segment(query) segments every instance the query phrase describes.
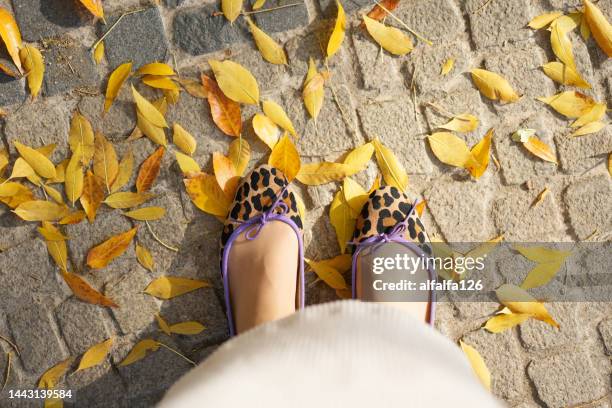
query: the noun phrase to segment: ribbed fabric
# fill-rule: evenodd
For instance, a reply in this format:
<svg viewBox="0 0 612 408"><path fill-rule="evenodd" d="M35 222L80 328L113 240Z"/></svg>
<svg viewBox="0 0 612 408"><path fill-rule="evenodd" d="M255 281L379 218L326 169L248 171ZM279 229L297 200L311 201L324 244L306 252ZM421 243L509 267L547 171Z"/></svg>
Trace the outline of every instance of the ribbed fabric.
<svg viewBox="0 0 612 408"><path fill-rule="evenodd" d="M159 405L160 408L227 407L436 407L497 407L502 406L478 382L458 346L422 322L416 320L401 310L389 306L356 301L340 301L309 307L284 319L257 327L228 341L200 365L188 373L173 386Z"/></svg>

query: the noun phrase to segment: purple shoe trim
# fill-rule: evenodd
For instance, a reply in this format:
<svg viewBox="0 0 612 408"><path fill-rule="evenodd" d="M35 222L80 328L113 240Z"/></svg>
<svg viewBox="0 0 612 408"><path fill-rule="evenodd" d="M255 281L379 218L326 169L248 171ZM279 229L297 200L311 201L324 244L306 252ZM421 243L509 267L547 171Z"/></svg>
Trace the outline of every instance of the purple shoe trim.
<svg viewBox="0 0 612 408"><path fill-rule="evenodd" d="M378 234L360 242L349 242L349 244L355 245L355 249L352 260L352 298L356 300L356 283L357 259L362 249L374 245L391 242L399 243L416 253L420 257L426 256L425 252L414 242L406 240L403 235L407 229L407 220L415 210L418 201L415 201L410 212L403 221L395 225L389 233ZM435 290L431 290L429 298L429 318L428 323L433 327L435 320L435 315L436 297ZM436 275L435 271L431 265L429 265L428 272L430 280L436 280Z"/></svg>
<svg viewBox="0 0 612 408"><path fill-rule="evenodd" d="M236 333L231 304L229 285L228 268L228 260L231 248L233 243L240 234L246 230L245 238L249 241L255 240L265 224L271 221L279 221L283 222L291 227L295 233L298 239L298 274L299 278L298 305L299 309L303 309L305 304L305 290L303 246L303 241L299 227L289 218L284 215L288 212L288 206L281 200L285 190L284 188L279 194L277 199L267 211L246 221L230 219L230 221L236 222L240 224L231 234L224 248L222 258L222 279L224 288L224 292L226 311L228 322L230 337L234 336ZM281 213L273 213L278 208L282 209Z"/></svg>

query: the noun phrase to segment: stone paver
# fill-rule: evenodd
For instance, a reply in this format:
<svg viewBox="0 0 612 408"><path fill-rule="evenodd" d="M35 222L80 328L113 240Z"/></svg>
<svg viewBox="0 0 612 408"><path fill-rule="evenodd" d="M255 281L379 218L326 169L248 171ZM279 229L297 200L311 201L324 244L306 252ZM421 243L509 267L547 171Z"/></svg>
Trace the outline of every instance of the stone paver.
<svg viewBox="0 0 612 408"><path fill-rule="evenodd" d="M169 62L182 78L199 78L200 73L211 75L208 59L232 59L249 69L258 81L262 100L270 99L284 107L300 136L295 141L304 162L340 160L347 151L377 137L394 151L409 175L408 193L428 200L423 220L432 236L451 242L478 242L503 234L508 242L545 242L606 239L612 227L611 181L604 164L612 146L612 126L586 137L570 138L570 121L534 98L573 88L555 85L540 68L554 58L547 30L535 32L525 26L533 16L556 9L571 10L580 2L511 0L429 0L400 2L393 14L432 42L431 47L413 36L415 50L400 58L383 51L359 25L358 16L373 4L365 0L341 1L348 16L346 38L338 52L324 64L325 43L337 11L335 0L267 0L264 7L274 10L250 15L254 22L284 47L289 64L272 66L261 58L243 17L229 25L216 2L197 0L104 0L107 25L95 21L78 1L48 0L0 0L0 5L14 12L25 41L35 43L45 56L46 70L42 93L32 102L25 81L0 74L0 107L9 114L0 120L0 138L14 161L16 139L33 147L56 144L51 160L57 164L69 155L68 138L70 118L77 109L114 143L120 158L131 148L137 165L126 191L134 184L138 166L157 148L146 138L126 142L136 123L135 108L129 87L124 85L109 112L103 114L104 94L111 69L130 60L135 68L153 61ZM76 407L152 407L191 365L164 347L129 367L117 366L138 340L152 337L199 363L228 338L218 266L218 240L222 223L195 208L186 194L170 142L149 204L166 208L166 217L150 224L157 237L178 251L167 249L141 224L135 240L153 253L156 262L151 272L136 263L134 245L102 270L89 270L85 261L88 249L137 224L102 205L95 223L65 226L71 267L94 287L117 302L121 308L106 309L80 302L63 281L36 229L39 224L22 222L0 204L0 334L19 345L22 355L14 360L8 387L34 388L43 371L69 356L77 357L92 345L112 336L115 340L110 358L97 367L71 374L60 385L77 390ZM492 373L492 392L514 407L610 407L609 357L612 352L612 329L610 303L545 303L560 329L532 319L507 332L491 335L481 326L499 307L492 296L486 303L457 298L440 304L436 328L453 340L462 339L480 351ZM500 167L492 162L483 177L474 181L464 170L442 164L432 153L425 137L454 115L467 112L479 117L479 128L459 136L472 148L490 128L495 129L492 152ZM213 124L208 102L182 92L177 103L168 107L167 124L180 123L198 141L194 158L204 171L212 172L211 153L227 151L230 140ZM327 213L339 185L332 183L319 186L295 186L307 208L304 239L306 257L325 260L338 254L336 237ZM575 33L569 33L577 66L593 88L585 92L599 101L612 102L612 63L591 39L587 44ZM504 104L486 99L475 89L468 72L477 66L503 74L522 97L517 103ZM595 256L573 261L573 275L560 274L544 287L529 290L536 298L547 300L567 287L565 279L589 282L610 268ZM161 274L208 280L213 285L163 302L143 293L144 287ZM310 58L331 75L325 86L325 101L315 125L302 103L302 89ZM509 251L490 263L496 275L485 286L493 288L505 281L519 285L535 264ZM541 161L510 138L518 128L533 128L557 155L559 166ZM251 119L260 108L242 105L243 137L251 147L250 168L268 159L269 149L253 133ZM158 312L169 322L199 321L207 328L196 336L164 336L154 319ZM307 304L336 300L336 292L307 272ZM94 64L88 48L123 14L130 11L105 39L106 55L101 64ZM379 171L373 158L367 169L353 178L368 189ZM129 79L147 99L161 96L134 77ZM530 205L545 185L552 192L537 208ZM596 4L612 20L612 0L599 0ZM5 373L7 345L0 340L0 373ZM442 63L454 57L455 68L446 76L439 74ZM18 404L5 398L0 394L0 406L21 408L41 405ZM590 289L590 295L609 296L609 286ZM10 67L10 60L1 46L0 61ZM385 23L403 29L395 19L387 18Z"/></svg>

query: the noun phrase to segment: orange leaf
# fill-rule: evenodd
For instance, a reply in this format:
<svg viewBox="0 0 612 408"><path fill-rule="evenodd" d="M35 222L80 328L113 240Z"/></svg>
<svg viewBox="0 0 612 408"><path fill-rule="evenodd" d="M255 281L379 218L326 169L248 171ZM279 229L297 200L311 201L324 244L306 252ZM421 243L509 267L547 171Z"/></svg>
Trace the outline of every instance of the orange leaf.
<svg viewBox="0 0 612 408"><path fill-rule="evenodd" d="M208 100L213 121L219 128L222 132L230 136L238 137L241 133L242 124L240 107L239 103L231 100L223 93L215 81L206 75L202 75L202 81L204 88L208 95Z"/></svg>
<svg viewBox="0 0 612 408"><path fill-rule="evenodd" d="M203 211L216 216L225 217L228 213L231 202L219 185L214 176L205 173L201 173L196 176L184 180L187 192L195 206Z"/></svg>
<svg viewBox="0 0 612 408"><path fill-rule="evenodd" d="M103 268L114 259L123 254L128 247L135 235L138 228L134 228L130 230L112 237L101 244L91 249L88 254L87 259L87 264L93 269L98 269Z"/></svg>
<svg viewBox="0 0 612 408"><path fill-rule="evenodd" d="M142 163L136 182L137 192L144 192L149 190L152 186L159 173L161 162L165 153L165 147L160 147Z"/></svg>
<svg viewBox="0 0 612 408"><path fill-rule="evenodd" d="M115 302L100 293L91 287L84 279L77 275L69 272L62 271L62 276L72 291L75 296L85 302L110 307L119 307Z"/></svg>
<svg viewBox="0 0 612 408"><path fill-rule="evenodd" d="M21 61L19 57L19 50L22 46L22 41L19 29L12 15L4 8L0 7L0 37L3 41L9 54L21 74L23 72L22 69Z"/></svg>
<svg viewBox="0 0 612 408"><path fill-rule="evenodd" d="M380 21L389 14L382 7L389 11L393 11L398 5L400 0L381 0L380 5L376 4L370 11L367 16L377 21ZM361 25L365 28L365 24L362 21ZM383 7L379 6L382 5Z"/></svg>
<svg viewBox="0 0 612 408"><path fill-rule="evenodd" d="M98 209L104 198L104 187L101 183L101 180L94 175L90 170L88 170L84 180L83 191L80 200L82 206L87 216L90 223L93 223Z"/></svg>
<svg viewBox="0 0 612 408"><path fill-rule="evenodd" d="M218 152L213 152L213 167L216 179L219 185L228 197L234 197L240 178L237 174L233 163L229 158Z"/></svg>
<svg viewBox="0 0 612 408"><path fill-rule="evenodd" d="M102 5L102 1L100 0L80 0L80 1L95 17L104 19L104 11Z"/></svg>

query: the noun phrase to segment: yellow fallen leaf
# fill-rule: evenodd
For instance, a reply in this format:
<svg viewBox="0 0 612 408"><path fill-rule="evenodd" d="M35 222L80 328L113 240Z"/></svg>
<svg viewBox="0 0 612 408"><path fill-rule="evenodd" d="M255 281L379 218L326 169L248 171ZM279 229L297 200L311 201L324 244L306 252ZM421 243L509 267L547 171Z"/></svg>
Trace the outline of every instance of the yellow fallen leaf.
<svg viewBox="0 0 612 408"><path fill-rule="evenodd" d="M97 64L100 64L105 54L105 45L104 41L100 41L96 46L94 50L94 59Z"/></svg>
<svg viewBox="0 0 612 408"><path fill-rule="evenodd" d="M47 183L51 184L56 183L61 183L65 182L65 170L70 160L71 159L66 159L60 163L56 166L56 177L51 179L47 179Z"/></svg>
<svg viewBox="0 0 612 408"><path fill-rule="evenodd" d="M369 142L354 149L347 154L343 161L343 163L351 167L350 175L355 174L367 168L368 165L375 150L373 143Z"/></svg>
<svg viewBox="0 0 612 408"><path fill-rule="evenodd" d="M372 142L375 148L375 154L378 165L382 173L384 180L387 185L394 186L403 192L406 190L408 183L408 176L404 168L395 155L391 150L382 144L378 138L375 138Z"/></svg>
<svg viewBox="0 0 612 408"><path fill-rule="evenodd" d="M144 192L139 193L137 192L119 192L109 195L103 202L111 208L122 209L135 207L153 198L154 196L153 194Z"/></svg>
<svg viewBox="0 0 612 408"><path fill-rule="evenodd" d="M350 174L352 170L350 166L343 163L327 162L316 162L302 165L296 177L297 180L307 185L320 185L334 181L338 181L342 180Z"/></svg>
<svg viewBox="0 0 612 408"><path fill-rule="evenodd" d="M535 136L530 136L527 142L523 143L524 147L533 154L543 160L557 164L558 163L555 155L549 146L543 142Z"/></svg>
<svg viewBox="0 0 612 408"><path fill-rule="evenodd" d="M347 289L348 287L346 282L344 278L341 273L330 265L308 259L304 259L308 265L315 273L319 279L320 279L333 289Z"/></svg>
<svg viewBox="0 0 612 408"><path fill-rule="evenodd" d="M232 162L229 158L218 152L213 152L213 168L215 176L219 186L224 192L227 197L233 198L237 189L240 178L237 174Z"/></svg>
<svg viewBox="0 0 612 408"><path fill-rule="evenodd" d="M31 45L26 44L20 49L19 54L23 67L26 71L28 87L33 100L37 96L41 88L45 70L45 66L43 56L37 48Z"/></svg>
<svg viewBox="0 0 612 408"><path fill-rule="evenodd" d="M582 17L580 23L580 32L581 36L585 42L589 40L591 36L591 32L588 23L584 17Z"/></svg>
<svg viewBox="0 0 612 408"><path fill-rule="evenodd" d="M153 271L154 263L153 257L149 250L141 245L137 244L136 247L136 254L138 262L145 268L150 271Z"/></svg>
<svg viewBox="0 0 612 408"><path fill-rule="evenodd" d="M184 322L174 324L169 327L169 330L173 333L183 335L196 335L202 332L205 328L205 326L198 322L192 321Z"/></svg>
<svg viewBox="0 0 612 408"><path fill-rule="evenodd" d="M180 150L186 154L191 156L195 152L197 145L195 138L180 125L178 123L174 123L173 132L173 142Z"/></svg>
<svg viewBox="0 0 612 408"><path fill-rule="evenodd" d="M119 307L115 302L103 295L92 287L87 281L78 275L65 271L61 271L61 274L65 281L72 291L75 296L81 300L88 303L109 307L117 308Z"/></svg>
<svg viewBox="0 0 612 408"><path fill-rule="evenodd" d="M141 165L136 182L136 188L139 193L145 192L151 189L159 173L161 164L165 153L165 148L161 145L156 151L151 154Z"/></svg>
<svg viewBox="0 0 612 408"><path fill-rule="evenodd" d="M54 389L58 383L61 377L67 372L74 358L70 357L57 364L46 371L43 374L40 378L38 384L38 388L49 389Z"/></svg>
<svg viewBox="0 0 612 408"><path fill-rule="evenodd" d="M201 172L201 169L195 160L189 156L179 152L175 152L176 159L180 169L184 175L188 177L191 175L197 174Z"/></svg>
<svg viewBox="0 0 612 408"><path fill-rule="evenodd" d="M205 212L220 217L225 217L228 213L231 201L220 187L215 177L205 173L201 173L193 177L184 180L187 192L195 206Z"/></svg>
<svg viewBox="0 0 612 408"><path fill-rule="evenodd" d="M606 124L602 122L596 121L598 122L592 122L585 125L581 127L571 134L571 136L577 137L598 132L606 126Z"/></svg>
<svg viewBox="0 0 612 408"><path fill-rule="evenodd" d="M440 128L464 133L473 131L478 127L479 121L477 117L468 113L464 113L459 115L455 116L447 123L438 127Z"/></svg>
<svg viewBox="0 0 612 408"><path fill-rule="evenodd" d="M410 38L400 30L394 27L387 26L365 15L364 14L363 18L367 31L380 46L387 51L395 55L404 55L410 52L414 47Z"/></svg>
<svg viewBox="0 0 612 408"><path fill-rule="evenodd" d="M106 91L104 108L104 112L108 112L114 101L119 93L122 86L131 73L132 67L131 61L126 63L122 64L113 71L110 76L108 82Z"/></svg>
<svg viewBox="0 0 612 408"><path fill-rule="evenodd" d="M54 221L64 217L69 213L68 207L49 201L44 201L34 200L21 203L13 212L16 214L22 219L26 221Z"/></svg>
<svg viewBox="0 0 612 408"><path fill-rule="evenodd" d="M39 233L44 237L48 252L57 265L65 272L67 268L68 259L66 242L67 238L61 232L61 231L50 222L44 221L41 227L38 228Z"/></svg>
<svg viewBox="0 0 612 408"><path fill-rule="evenodd" d="M596 103L590 110L580 117L569 126L572 127L581 127L590 123L599 121L606 113L607 107L605 103Z"/></svg>
<svg viewBox="0 0 612 408"><path fill-rule="evenodd" d="M267 0L256 0L252 7L253 10L257 10L262 8L265 5L265 1Z"/></svg>
<svg viewBox="0 0 612 408"><path fill-rule="evenodd" d="M149 86L153 88L160 89L168 91L180 91L180 86L168 77L152 75L144 75L141 79L144 84Z"/></svg>
<svg viewBox="0 0 612 408"><path fill-rule="evenodd" d="M201 76L203 88L207 94L208 104L209 102L211 116L213 121L222 132L230 136L239 137L241 134L242 126L241 109L239 103L226 96L218 85L216 81L203 74Z"/></svg>
<svg viewBox="0 0 612 408"><path fill-rule="evenodd" d="M595 104L595 102L591 97L576 91L565 91L549 97L540 97L536 99L547 104L559 113L567 117L573 118L577 118L585 114L591 110Z"/></svg>
<svg viewBox="0 0 612 408"><path fill-rule="evenodd" d="M484 256L493 250L499 243L503 241L503 234L489 240L465 253L465 258L476 258ZM418 210L418 203L417 208Z"/></svg>
<svg viewBox="0 0 612 408"><path fill-rule="evenodd" d="M19 56L19 50L22 46L21 34L13 16L4 8L0 6L0 37L4 43L8 52L11 57L13 62L21 74L23 72Z"/></svg>
<svg viewBox="0 0 612 408"><path fill-rule="evenodd" d="M162 146L166 146L167 144L166 136L164 130L164 128L156 126L148 120L137 110L137 128L146 136L153 142Z"/></svg>
<svg viewBox="0 0 612 408"><path fill-rule="evenodd" d="M100 179L95 176L90 170L88 170L83 182L82 195L81 193L80 200L81 204L87 216L90 223L93 224L98 210L104 198L104 187Z"/></svg>
<svg viewBox="0 0 612 408"><path fill-rule="evenodd" d="M104 11L102 5L102 0L80 0L80 1L95 17L103 19L104 17Z"/></svg>
<svg viewBox="0 0 612 408"><path fill-rule="evenodd" d="M510 314L501 314L494 316L487 321L484 328L490 332L494 333L498 333L502 332L522 323L528 319L530 315L526 314L508 313Z"/></svg>
<svg viewBox="0 0 612 408"><path fill-rule="evenodd" d="M345 253L347 244L352 238L355 226L355 219L353 216L353 211L344 198L344 192L341 190L336 193L330 206L329 215L330 222L335 230L337 239L340 249L341 254Z"/></svg>
<svg viewBox="0 0 612 408"><path fill-rule="evenodd" d="M280 130L272 120L265 115L257 113L259 114L255 114L252 120L253 129L255 133L261 141L265 143L270 149L274 149L274 147L278 141L280 137Z"/></svg>
<svg viewBox="0 0 612 408"><path fill-rule="evenodd" d="M608 57L612 57L612 26L598 7L588 0L584 0L584 16L591 32L595 40L601 49L605 52Z"/></svg>
<svg viewBox="0 0 612 408"><path fill-rule="evenodd" d="M271 100L267 100L262 102L262 107L265 115L270 119L277 125L287 131L294 136L298 136L291 121L281 106Z"/></svg>
<svg viewBox="0 0 612 408"><path fill-rule="evenodd" d="M81 222L85 219L86 215L84 211L79 210L71 213L60 219L58 222L61 225L72 225L77 224Z"/></svg>
<svg viewBox="0 0 612 408"><path fill-rule="evenodd" d="M340 1L336 0L337 9L338 11L336 20L335 25L330 37L327 47L327 58L329 58L335 54L339 49L343 41L345 36L346 24L346 18L344 10Z"/></svg>
<svg viewBox="0 0 612 408"><path fill-rule="evenodd" d="M523 256L528 259L534 262L539 263L553 263L565 260L573 252L567 251L555 250L540 246L530 247L516 245L512 247Z"/></svg>
<svg viewBox="0 0 612 408"><path fill-rule="evenodd" d="M245 68L239 64L228 60L225 61L209 60L209 64L213 71L219 87L228 98L236 102L248 104L259 104L259 87L253 75Z"/></svg>
<svg viewBox="0 0 612 408"><path fill-rule="evenodd" d="M543 70L548 77L557 82L565 85L569 85L589 89L591 88L589 83L585 81L575 69L557 61L553 61L542 66Z"/></svg>
<svg viewBox="0 0 612 408"><path fill-rule="evenodd" d="M272 151L269 157L268 164L280 170L284 174L288 181L292 181L297 176L300 171L301 166L301 162L299 154L296 148L288 136L284 135L272 150Z"/></svg>
<svg viewBox="0 0 612 408"><path fill-rule="evenodd" d="M130 181L133 169L134 163L134 158L133 153L131 147L125 154L119 163L119 167L118 171L117 176L112 184L111 189L111 193L114 193L122 188Z"/></svg>
<svg viewBox="0 0 612 408"><path fill-rule="evenodd" d="M78 144L65 170L65 189L68 199L73 205L82 196L84 185L84 179L82 159L82 145Z"/></svg>
<svg viewBox="0 0 612 408"><path fill-rule="evenodd" d="M283 65L287 64L287 60L284 49L271 37L258 27L256 25L248 16L246 19L257 47L261 54L264 60L272 64Z"/></svg>
<svg viewBox="0 0 612 408"><path fill-rule="evenodd" d="M539 302L524 290L514 285L509 284L505 284L496 289L496 294L500 302L514 313L522 314L526 314L538 320L540 320L553 326L559 328L558 324L550 315L543 304Z"/></svg>
<svg viewBox="0 0 612 408"><path fill-rule="evenodd" d="M567 32L563 30L559 24L551 25L551 43L552 49L558 59L566 65L576 70L576 65L572 49L572 45L567 35Z"/></svg>
<svg viewBox="0 0 612 408"><path fill-rule="evenodd" d="M553 279L563 265L564 261L557 261L559 262L542 263L535 266L528 274L523 281L520 286L523 289L529 289L539 287L545 285Z"/></svg>
<svg viewBox="0 0 612 408"><path fill-rule="evenodd" d="M152 281L144 291L146 293L157 298L167 300L190 292L205 287L211 287L210 283L206 281L185 278L170 276L162 276Z"/></svg>
<svg viewBox="0 0 612 408"><path fill-rule="evenodd" d="M151 221L158 220L164 217L166 210L161 207L146 207L142 208L123 213L123 215L136 220L143 221Z"/></svg>
<svg viewBox="0 0 612 408"><path fill-rule="evenodd" d="M150 339L145 339L138 342L132 349L128 354L119 364L119 366L126 366L134 363L142 359L146 356L148 351L157 351L161 345L157 341Z"/></svg>
<svg viewBox="0 0 612 408"><path fill-rule="evenodd" d="M95 135L94 142L93 170L95 175L102 180L105 186L110 193L111 187L117 177L119 170L119 165L114 147L111 142L107 140L105 136L98 131Z"/></svg>
<svg viewBox="0 0 612 408"><path fill-rule="evenodd" d="M308 72L304 83L303 94L303 100L306 108L310 116L316 121L323 104L324 98L324 77L317 70L314 60L310 57Z"/></svg>
<svg viewBox="0 0 612 408"><path fill-rule="evenodd" d="M89 250L87 257L87 265L93 269L100 269L106 267L110 262L124 253L133 239L137 231L137 227L130 230L113 236L108 239L99 245Z"/></svg>
<svg viewBox="0 0 612 408"><path fill-rule="evenodd" d="M145 76L143 75L166 76L172 76L176 75L174 71L168 64L164 63L156 62L146 64L141 67L136 71L136 75L140 75Z"/></svg>
<svg viewBox="0 0 612 408"><path fill-rule="evenodd" d="M445 76L454 68L455 60L455 58L451 57L445 61L441 68L440 75Z"/></svg>
<svg viewBox="0 0 612 408"><path fill-rule="evenodd" d="M487 390L491 390L491 377L490 372L485 363L484 360L480 354L476 349L460 340L460 347L467 357L470 364L475 374L480 381Z"/></svg>
<svg viewBox="0 0 612 408"><path fill-rule="evenodd" d="M242 8L243 0L222 0L221 5L222 13L230 23L233 23L241 13Z"/></svg>
<svg viewBox="0 0 612 408"><path fill-rule="evenodd" d="M482 139L471 149L471 153L475 163L475 165L468 164L466 168L474 178L478 179L483 175L487 168L490 160L490 153L491 141L493 134L493 129L490 129Z"/></svg>
<svg viewBox="0 0 612 408"><path fill-rule="evenodd" d="M131 87L134 100L137 106L138 112L148 121L155 126L160 128L164 128L168 127L167 123L164 117L160 111L150 102L141 95L132 85Z"/></svg>
<svg viewBox="0 0 612 408"><path fill-rule="evenodd" d="M472 167L477 167L477 163L473 155L468 148L464 140L449 132L436 132L428 137L429 144L435 156L444 163L457 167L465 168Z"/></svg>
<svg viewBox="0 0 612 408"><path fill-rule="evenodd" d="M559 17L564 14L560 12L550 12L552 13L547 13L539 15L534 18L530 21L528 25L530 28L538 30L547 26Z"/></svg>
<svg viewBox="0 0 612 408"><path fill-rule="evenodd" d="M110 338L89 348L83 355L81 359L78 367L76 371L80 371L89 368L94 367L102 363L106 358L109 353L111 348L113 344L114 338Z"/></svg>
<svg viewBox="0 0 612 408"><path fill-rule="evenodd" d="M60 204L64 204L63 198L61 192L48 185L43 185L43 187L47 195L51 197L56 203Z"/></svg>
<svg viewBox="0 0 612 408"><path fill-rule="evenodd" d="M251 149L249 143L241 137L234 140L230 143L228 156L234 165L236 171L239 176L243 175L249 163L251 153Z"/></svg>
<svg viewBox="0 0 612 408"><path fill-rule="evenodd" d="M503 102L516 102L520 97L514 90L507 80L498 74L482 69L471 69L471 76L476 86L483 95L492 100L499 100Z"/></svg>
<svg viewBox="0 0 612 408"><path fill-rule="evenodd" d="M337 270L341 273L347 272L351 269L352 265L352 256L348 254L341 254L329 259L321 260L317 262L327 265Z"/></svg>
<svg viewBox="0 0 612 408"><path fill-rule="evenodd" d="M348 177L343 180L343 189L344 197L347 203L351 208L353 212L353 218L357 218L368 199L368 194L366 190L358 183L349 177Z"/></svg>
<svg viewBox="0 0 612 408"><path fill-rule="evenodd" d="M169 324L158 314L156 314L155 317L159 326L161 331L165 333L165 334L169 336L171 335L170 328Z"/></svg>
<svg viewBox="0 0 612 408"><path fill-rule="evenodd" d="M55 166L46 156L36 150L17 141L14 141L14 144L21 157L30 165L35 172L42 177L50 179L54 178L56 175Z"/></svg>
<svg viewBox="0 0 612 408"><path fill-rule="evenodd" d="M547 197L550 192L549 188L547 187L545 187L538 195L534 201L531 205L531 208L535 207L538 205Z"/></svg>
<svg viewBox="0 0 612 408"><path fill-rule="evenodd" d="M84 166L88 166L94 155L94 134L92 126L88 119L76 110L71 120L71 123L68 142L71 150L74 153L79 145L81 145L81 149L82 163Z"/></svg>

